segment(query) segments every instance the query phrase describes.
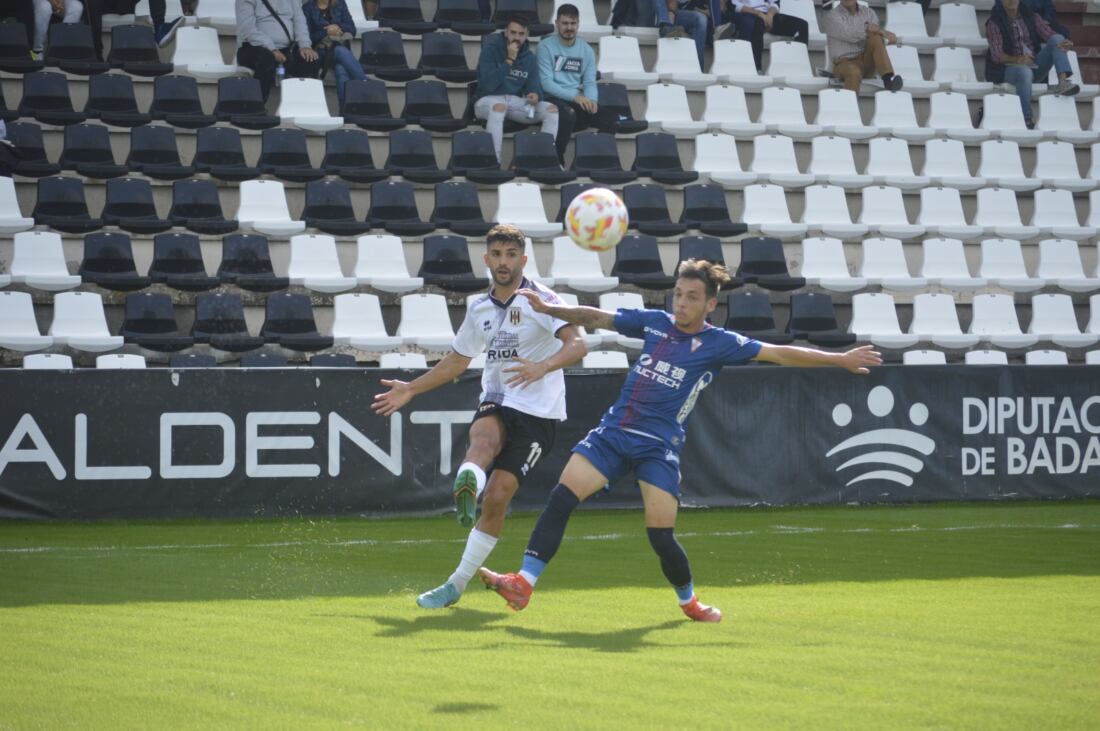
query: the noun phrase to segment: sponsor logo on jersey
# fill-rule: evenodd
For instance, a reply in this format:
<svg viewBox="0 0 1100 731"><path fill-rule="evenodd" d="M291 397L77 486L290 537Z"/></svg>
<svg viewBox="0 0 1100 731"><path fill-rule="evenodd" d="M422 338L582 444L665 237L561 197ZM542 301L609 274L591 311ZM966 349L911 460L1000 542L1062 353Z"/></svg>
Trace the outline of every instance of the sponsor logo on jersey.
<svg viewBox="0 0 1100 731"><path fill-rule="evenodd" d="M700 338L694 336L691 341L690 349L693 354L703 344Z"/></svg>
<svg viewBox="0 0 1100 731"><path fill-rule="evenodd" d="M507 348L503 349L491 349L485 352L487 361L500 360L511 360L519 357L518 354L518 350L514 348Z"/></svg>
<svg viewBox="0 0 1100 731"><path fill-rule="evenodd" d="M644 326L643 330L647 333L661 337L663 339L667 339L669 335L665 332L648 326Z"/></svg>

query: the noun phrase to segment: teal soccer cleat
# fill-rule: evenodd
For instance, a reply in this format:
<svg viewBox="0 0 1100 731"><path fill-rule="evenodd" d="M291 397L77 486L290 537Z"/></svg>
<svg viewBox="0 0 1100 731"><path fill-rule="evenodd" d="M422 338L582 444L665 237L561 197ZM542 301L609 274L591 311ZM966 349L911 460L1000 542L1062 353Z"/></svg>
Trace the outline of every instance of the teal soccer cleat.
<svg viewBox="0 0 1100 731"><path fill-rule="evenodd" d="M452 582L448 581L440 586L419 595L416 600L417 605L423 608L430 609L439 609L451 606L459 601L461 594Z"/></svg>
<svg viewBox="0 0 1100 731"><path fill-rule="evenodd" d="M476 517L477 503L477 483L475 475L470 469L460 471L455 480L453 490L458 522L464 527L468 528L473 526Z"/></svg>

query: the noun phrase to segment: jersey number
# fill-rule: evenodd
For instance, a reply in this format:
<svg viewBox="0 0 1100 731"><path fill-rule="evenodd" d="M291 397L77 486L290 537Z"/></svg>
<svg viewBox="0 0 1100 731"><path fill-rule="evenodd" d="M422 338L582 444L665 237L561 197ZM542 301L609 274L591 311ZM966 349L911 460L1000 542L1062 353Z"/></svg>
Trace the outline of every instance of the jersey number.
<svg viewBox="0 0 1100 731"><path fill-rule="evenodd" d="M530 468L534 466L540 458L542 453L541 445L537 442L532 442L530 451L521 469L522 475L526 476Z"/></svg>

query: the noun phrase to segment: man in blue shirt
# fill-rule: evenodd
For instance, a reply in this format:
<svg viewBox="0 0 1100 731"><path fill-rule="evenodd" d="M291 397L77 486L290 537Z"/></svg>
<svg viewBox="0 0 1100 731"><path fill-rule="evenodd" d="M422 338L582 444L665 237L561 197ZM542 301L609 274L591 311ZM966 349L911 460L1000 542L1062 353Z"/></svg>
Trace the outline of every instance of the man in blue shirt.
<svg viewBox="0 0 1100 731"><path fill-rule="evenodd" d="M533 292L521 291L535 310L578 326L610 329L644 340L642 352L628 375L617 402L606 412L599 425L577 444L530 537L520 572L501 575L484 568L479 571L482 582L502 596L513 610L521 610L528 604L534 584L560 545L570 514L582 501L627 472L635 473L644 504L647 534L666 578L673 585L684 613L694 621L720 622L721 611L701 603L695 594L688 557L674 535L680 489L679 456L685 437L685 424L701 392L716 378L722 367L757 360L792 366L837 366L862 375L881 362L881 355L866 345L838 354L811 348L770 345L708 324L705 317L716 309L718 290L731 279L723 266L700 260L688 260L680 264L673 296L673 314L652 310L619 310L615 313L587 307L548 306Z"/></svg>

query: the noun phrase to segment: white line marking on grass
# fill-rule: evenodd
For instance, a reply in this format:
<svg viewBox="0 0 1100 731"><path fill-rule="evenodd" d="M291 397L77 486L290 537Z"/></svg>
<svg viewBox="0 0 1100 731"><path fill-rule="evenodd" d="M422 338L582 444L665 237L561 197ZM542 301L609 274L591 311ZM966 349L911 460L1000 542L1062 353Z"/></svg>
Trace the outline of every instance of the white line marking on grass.
<svg viewBox="0 0 1100 731"><path fill-rule="evenodd" d="M132 551L206 550L215 549L261 549L307 547L398 546L410 545L463 544L466 538L443 539L442 538L380 540L376 539L311 540L252 543L159 544L124 546L50 546L0 547L0 554L68 553L112 553ZM1100 525L1066 523L1057 525L1019 524L997 524L930 527L913 526L894 528L876 528L866 527L846 529L776 525L768 529L700 532L678 532L677 536L683 538L739 537L756 535L857 534L881 533L948 532L994 530L1100 530ZM614 541L639 538L639 533L603 533L585 535L567 536L565 540L590 541Z"/></svg>

